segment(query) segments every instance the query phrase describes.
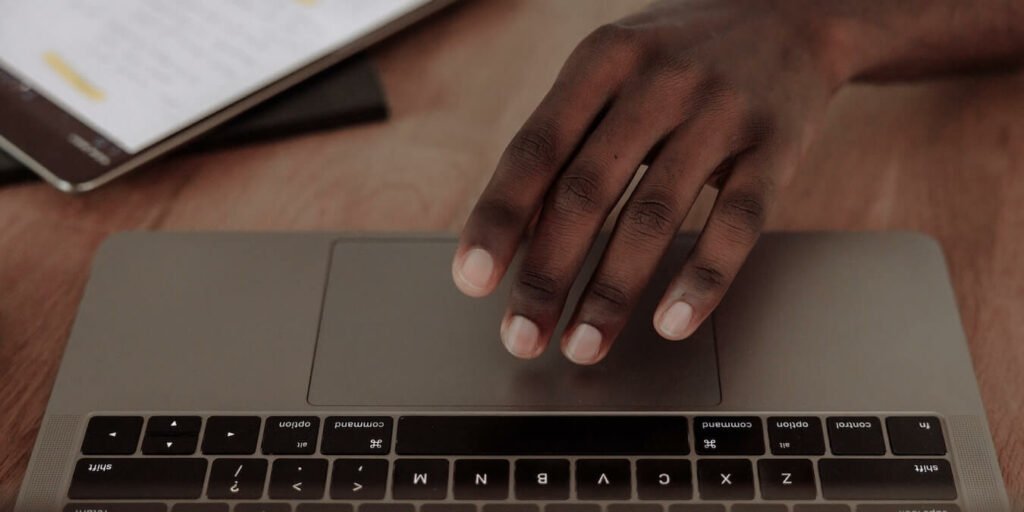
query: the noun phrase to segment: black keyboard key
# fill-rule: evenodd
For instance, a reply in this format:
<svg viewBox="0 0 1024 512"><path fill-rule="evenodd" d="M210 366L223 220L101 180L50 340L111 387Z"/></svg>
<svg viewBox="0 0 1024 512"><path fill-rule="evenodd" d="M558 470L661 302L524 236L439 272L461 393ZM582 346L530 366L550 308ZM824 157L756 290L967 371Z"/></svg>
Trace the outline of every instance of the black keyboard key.
<svg viewBox="0 0 1024 512"><path fill-rule="evenodd" d="M685 455L689 453L687 421L683 416L449 416L407 416L399 419L396 450L401 455L517 455L521 456L596 455Z"/></svg>
<svg viewBox="0 0 1024 512"><path fill-rule="evenodd" d="M695 450L699 455L762 455L765 451L761 419L757 417L709 417L705 416L694 418Z"/></svg>
<svg viewBox="0 0 1024 512"><path fill-rule="evenodd" d="M815 417L769 417L767 422L770 448L773 455L823 455L825 451L824 436L820 419Z"/></svg>
<svg viewBox="0 0 1024 512"><path fill-rule="evenodd" d="M731 511L734 512L788 512L788 508L786 505L778 504L737 504L732 506Z"/></svg>
<svg viewBox="0 0 1024 512"><path fill-rule="evenodd" d="M338 500L378 500L384 498L386 489L389 468L387 459L338 459L333 462L333 467L330 491L331 498Z"/></svg>
<svg viewBox="0 0 1024 512"><path fill-rule="evenodd" d="M932 503L922 504L903 503L899 504L871 504L859 505L856 512L961 512L960 507L953 503Z"/></svg>
<svg viewBox="0 0 1024 512"><path fill-rule="evenodd" d="M147 433L142 444L142 453L146 455L191 455L195 453L196 445L198 441L196 437L184 436L154 436Z"/></svg>
<svg viewBox="0 0 1024 512"><path fill-rule="evenodd" d="M149 418L146 429L147 434L159 436L198 436L201 428L201 418L198 416L154 416Z"/></svg>
<svg viewBox="0 0 1024 512"><path fill-rule="evenodd" d="M661 505L647 504L612 504L607 507L607 512L663 512Z"/></svg>
<svg viewBox="0 0 1024 512"><path fill-rule="evenodd" d="M323 497L328 466L327 461L323 459L304 458L306 459L277 459L273 461L268 492L269 497L273 499L294 499L298 500L313 499L319 499Z"/></svg>
<svg viewBox="0 0 1024 512"><path fill-rule="evenodd" d="M63 508L63 512L167 512L167 505L160 503L138 503L123 502L119 503L69 503Z"/></svg>
<svg viewBox="0 0 1024 512"><path fill-rule="evenodd" d="M545 512L600 512L601 508L600 505L592 504L550 504L545 507Z"/></svg>
<svg viewBox="0 0 1024 512"><path fill-rule="evenodd" d="M726 510L724 505L714 504L677 504L669 506L668 512L725 512Z"/></svg>
<svg viewBox="0 0 1024 512"><path fill-rule="evenodd" d="M754 496L754 486L752 465L747 459L703 459L697 461L698 485L701 500L751 500Z"/></svg>
<svg viewBox="0 0 1024 512"><path fill-rule="evenodd" d="M207 465L206 460L195 458L89 458L79 460L76 465L68 495L69 499L192 499L199 498L205 481Z"/></svg>
<svg viewBox="0 0 1024 512"><path fill-rule="evenodd" d="M415 506L410 504L363 504L359 506L359 512L415 512Z"/></svg>
<svg viewBox="0 0 1024 512"><path fill-rule="evenodd" d="M518 459L515 464L515 497L520 500L544 500L548 501L565 500L569 499L570 485L570 464L568 460L560 459Z"/></svg>
<svg viewBox="0 0 1024 512"><path fill-rule="evenodd" d="M453 483L453 495L456 500L503 500L509 497L509 462L505 460L471 459L455 460Z"/></svg>
<svg viewBox="0 0 1024 512"><path fill-rule="evenodd" d="M577 495L580 500L622 500L631 498L632 492L630 465L629 460L615 459L585 459L576 461L576 481Z"/></svg>
<svg viewBox="0 0 1024 512"><path fill-rule="evenodd" d="M291 512L291 505L286 503L240 503L235 505L233 512Z"/></svg>
<svg viewBox="0 0 1024 512"><path fill-rule="evenodd" d="M879 419L875 417L831 417L826 420L832 454L837 455L882 455L886 453L884 440Z"/></svg>
<svg viewBox="0 0 1024 512"><path fill-rule="evenodd" d="M636 476L638 496L642 500L690 500L693 495L692 482L692 471L690 461L679 459L641 459L636 462Z"/></svg>
<svg viewBox="0 0 1024 512"><path fill-rule="evenodd" d="M763 498L769 500L814 500L817 495L817 487L815 481L813 466L810 460L802 459L762 459L757 462L761 492Z"/></svg>
<svg viewBox="0 0 1024 512"><path fill-rule="evenodd" d="M798 504L793 507L793 512L851 512L851 509L849 505L839 504Z"/></svg>
<svg viewBox="0 0 1024 512"><path fill-rule="evenodd" d="M500 505L494 504L483 505L482 512L539 512L540 508L536 505L524 504L504 504Z"/></svg>
<svg viewBox="0 0 1024 512"><path fill-rule="evenodd" d="M425 504L420 507L420 512L477 512L477 508L475 505L467 504L449 504Z"/></svg>
<svg viewBox="0 0 1024 512"><path fill-rule="evenodd" d="M446 498L448 483L448 461L437 459L399 459L394 462L393 493L395 499L404 500L439 500Z"/></svg>
<svg viewBox="0 0 1024 512"><path fill-rule="evenodd" d="M178 503L172 506L171 512L229 512L230 508L228 504L224 503Z"/></svg>
<svg viewBox="0 0 1024 512"><path fill-rule="evenodd" d="M390 453L393 422L391 417L330 417L325 421L321 452L325 454L366 455L382 455Z"/></svg>
<svg viewBox="0 0 1024 512"><path fill-rule="evenodd" d="M207 497L215 499L257 499L262 498L268 465L267 461L263 459L215 459L212 464L207 491Z"/></svg>
<svg viewBox="0 0 1024 512"><path fill-rule="evenodd" d="M856 501L863 500L956 500L957 494L949 461L941 459L823 459L818 462L823 497L827 499Z"/></svg>
<svg viewBox="0 0 1024 512"><path fill-rule="evenodd" d="M127 455L135 453L144 421L141 417L111 416L95 416L90 419L82 446L82 453L86 455Z"/></svg>
<svg viewBox="0 0 1024 512"><path fill-rule="evenodd" d="M334 503L300 503L295 510L297 512L354 512L354 506L350 504Z"/></svg>
<svg viewBox="0 0 1024 512"><path fill-rule="evenodd" d="M315 453L319 432L320 419L316 417L290 417L276 416L266 419L264 436L262 444L262 450L264 454L307 455Z"/></svg>
<svg viewBox="0 0 1024 512"><path fill-rule="evenodd" d="M255 453L260 427L260 419L256 417L230 416L215 416L207 420L202 446L203 454L224 455L251 455Z"/></svg>
<svg viewBox="0 0 1024 512"><path fill-rule="evenodd" d="M892 453L896 455L934 455L938 456L945 455L946 449L941 422L935 417L889 417L886 422Z"/></svg>

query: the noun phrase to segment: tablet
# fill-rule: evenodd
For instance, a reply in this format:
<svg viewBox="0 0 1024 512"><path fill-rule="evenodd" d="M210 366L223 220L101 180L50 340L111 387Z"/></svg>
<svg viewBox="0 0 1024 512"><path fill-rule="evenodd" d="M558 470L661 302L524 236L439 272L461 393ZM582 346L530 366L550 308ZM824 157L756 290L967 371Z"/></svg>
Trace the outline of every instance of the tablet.
<svg viewBox="0 0 1024 512"><path fill-rule="evenodd" d="M179 0L172 2L129 0L34 0L30 2L0 1L0 146L59 189L69 192L88 191L176 147L292 85L446 5L453 0L325 0L227 1Z"/></svg>

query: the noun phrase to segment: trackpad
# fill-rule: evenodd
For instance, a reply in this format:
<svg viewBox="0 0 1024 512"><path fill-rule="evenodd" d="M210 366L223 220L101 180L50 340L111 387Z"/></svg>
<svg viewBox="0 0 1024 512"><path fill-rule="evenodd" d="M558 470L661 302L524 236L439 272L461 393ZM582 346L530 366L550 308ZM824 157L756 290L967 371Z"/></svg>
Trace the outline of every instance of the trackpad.
<svg viewBox="0 0 1024 512"><path fill-rule="evenodd" d="M610 410L679 410L712 406L720 402L717 361L712 329L706 326L687 342L667 342L659 338L651 325L651 315L660 294L688 248L680 242L665 260L676 264L662 269L627 329L602 364L583 368L568 362L559 351L557 337L544 355L537 359L523 362L508 354L499 341L498 330L508 294L506 285L486 299L470 299L460 294L450 280L450 264L456 243L448 240L366 239L338 242L334 245L308 399L311 405L425 409ZM585 276L595 265L591 260L584 271Z"/></svg>

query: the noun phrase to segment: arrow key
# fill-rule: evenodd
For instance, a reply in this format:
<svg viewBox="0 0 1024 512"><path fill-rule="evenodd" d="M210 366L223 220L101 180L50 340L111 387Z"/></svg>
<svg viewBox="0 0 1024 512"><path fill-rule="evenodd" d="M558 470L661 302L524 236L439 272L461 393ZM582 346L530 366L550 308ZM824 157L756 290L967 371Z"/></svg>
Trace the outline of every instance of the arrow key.
<svg viewBox="0 0 1024 512"><path fill-rule="evenodd" d="M201 419L199 416L154 416L149 418L146 429L147 434L166 436L186 435L187 436L196 436L200 433Z"/></svg>
<svg viewBox="0 0 1024 512"><path fill-rule="evenodd" d="M384 498L388 474L388 462L383 459L339 459L334 461L330 492L331 498L337 500L378 500Z"/></svg>
<svg viewBox="0 0 1024 512"><path fill-rule="evenodd" d="M202 450L204 454L231 455L250 455L255 452L260 429L260 418L256 417L236 416L214 416L207 420L203 439Z"/></svg>
<svg viewBox="0 0 1024 512"><path fill-rule="evenodd" d="M192 455L195 451L197 443L197 437L183 436L154 436L147 434L143 440L142 447L142 453L145 455Z"/></svg>
<svg viewBox="0 0 1024 512"><path fill-rule="evenodd" d="M142 427L143 421L142 417L112 416L94 416L89 422L82 447L82 453L88 455L127 455L135 452Z"/></svg>
<svg viewBox="0 0 1024 512"><path fill-rule="evenodd" d="M323 498L328 462L323 459L278 459L273 462L269 487L269 497L273 499L318 499Z"/></svg>

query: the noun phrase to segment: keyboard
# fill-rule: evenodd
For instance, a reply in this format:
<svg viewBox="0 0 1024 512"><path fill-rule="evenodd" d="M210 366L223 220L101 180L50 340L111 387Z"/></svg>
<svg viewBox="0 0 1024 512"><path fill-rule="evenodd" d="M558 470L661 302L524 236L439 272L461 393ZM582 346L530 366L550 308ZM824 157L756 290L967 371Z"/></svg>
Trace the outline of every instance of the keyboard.
<svg viewBox="0 0 1024 512"><path fill-rule="evenodd" d="M532 415L525 415L380 416L96 415L90 417L68 491L65 512L796 512L959 512L956 481L939 416L850 416Z"/></svg>

